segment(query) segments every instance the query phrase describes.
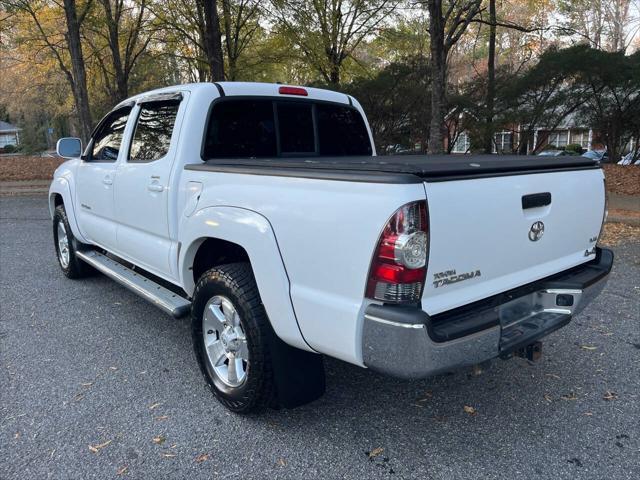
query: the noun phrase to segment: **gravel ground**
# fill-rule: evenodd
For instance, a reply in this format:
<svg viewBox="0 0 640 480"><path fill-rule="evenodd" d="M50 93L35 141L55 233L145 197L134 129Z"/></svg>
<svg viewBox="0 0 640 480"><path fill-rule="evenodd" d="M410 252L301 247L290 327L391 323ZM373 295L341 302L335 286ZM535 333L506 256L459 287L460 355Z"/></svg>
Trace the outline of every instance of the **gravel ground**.
<svg viewBox="0 0 640 480"><path fill-rule="evenodd" d="M624 243L614 248L618 257L607 288L600 298L570 324L545 340L543 360L533 366L520 359L493 362L485 373L473 375L468 370L415 382L396 381L332 359L327 360L327 395L312 404L293 410L272 411L245 418L229 413L212 398L195 364L187 321L175 321L101 275L80 282L64 279L54 258L51 229L44 198L0 198L0 478L76 479L105 478L444 478L557 478L640 479L640 243Z"/></svg>

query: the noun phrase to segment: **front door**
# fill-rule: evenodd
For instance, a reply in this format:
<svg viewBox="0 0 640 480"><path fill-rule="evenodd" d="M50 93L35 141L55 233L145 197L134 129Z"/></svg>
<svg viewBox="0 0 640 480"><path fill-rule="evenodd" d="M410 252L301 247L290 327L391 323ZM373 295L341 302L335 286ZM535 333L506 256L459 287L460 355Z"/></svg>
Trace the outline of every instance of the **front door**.
<svg viewBox="0 0 640 480"><path fill-rule="evenodd" d="M128 154L119 166L115 188L115 208L118 225L118 250L131 259L138 265L164 278L171 278L170 255L172 244L169 228L170 175L175 155L177 138L174 130L182 96L174 96L169 99L159 99L155 96L151 102L142 100L137 109L137 118Z"/></svg>
<svg viewBox="0 0 640 480"><path fill-rule="evenodd" d="M97 244L107 249L116 249L116 227L114 211L114 186L118 157L131 107L127 106L113 111L102 120L95 132L85 156L77 169L76 202L79 227L85 237Z"/></svg>

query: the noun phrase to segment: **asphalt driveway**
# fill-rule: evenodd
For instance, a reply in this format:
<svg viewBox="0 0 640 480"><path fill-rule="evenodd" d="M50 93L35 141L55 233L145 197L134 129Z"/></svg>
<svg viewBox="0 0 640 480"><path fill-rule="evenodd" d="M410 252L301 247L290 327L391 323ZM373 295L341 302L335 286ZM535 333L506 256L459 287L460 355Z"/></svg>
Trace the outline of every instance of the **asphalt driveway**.
<svg viewBox="0 0 640 480"><path fill-rule="evenodd" d="M640 479L640 243L628 243L615 248L616 263L608 285L601 297L565 328L551 335L544 343L544 359L533 366L522 360L496 361L482 374L464 371L415 382L397 381L332 359L327 360L327 394L320 400L296 410L271 411L248 417L232 415L216 402L202 380L191 348L188 322L171 318L101 275L80 281L67 280L61 274L55 258L45 197L0 198L0 479L176 478L443 478L555 478Z"/></svg>

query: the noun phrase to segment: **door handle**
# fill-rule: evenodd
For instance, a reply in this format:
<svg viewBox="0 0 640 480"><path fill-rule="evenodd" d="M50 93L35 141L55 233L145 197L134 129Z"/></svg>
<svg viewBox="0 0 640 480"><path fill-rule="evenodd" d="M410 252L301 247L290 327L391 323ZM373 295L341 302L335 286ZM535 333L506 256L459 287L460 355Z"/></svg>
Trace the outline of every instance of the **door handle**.
<svg viewBox="0 0 640 480"><path fill-rule="evenodd" d="M148 185L147 184L147 189L152 192L162 192L164 189L165 188L161 185L156 183L152 183Z"/></svg>
<svg viewBox="0 0 640 480"><path fill-rule="evenodd" d="M113 181L111 177L109 176L105 176L102 181L103 184L106 185L112 185L113 183Z"/></svg>
<svg viewBox="0 0 640 480"><path fill-rule="evenodd" d="M533 208L542 207L551 204L552 197L550 192L544 192L542 193L538 193L526 195L522 196L522 206L523 210Z"/></svg>

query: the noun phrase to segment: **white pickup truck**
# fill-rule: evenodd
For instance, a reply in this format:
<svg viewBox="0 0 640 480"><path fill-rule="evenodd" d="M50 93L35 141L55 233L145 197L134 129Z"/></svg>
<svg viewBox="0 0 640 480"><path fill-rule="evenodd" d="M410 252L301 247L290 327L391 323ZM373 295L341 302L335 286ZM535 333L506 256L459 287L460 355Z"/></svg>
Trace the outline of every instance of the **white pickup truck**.
<svg viewBox="0 0 640 480"><path fill-rule="evenodd" d="M537 356L540 338L567 324L602 288L613 263L612 251L596 247L606 212L604 176L598 162L581 157L451 156L413 156L377 157L363 110L353 97L332 91L272 84L220 82L177 86L141 94L120 103L100 121L83 153L79 139L60 139L57 153L68 160L57 169L48 195L56 250L61 269L68 278L78 278L97 269L178 318L191 313L194 348L203 373L216 397L232 411L246 412L267 406L294 407L319 397L325 389L323 354L394 376L416 379L498 357Z"/></svg>

